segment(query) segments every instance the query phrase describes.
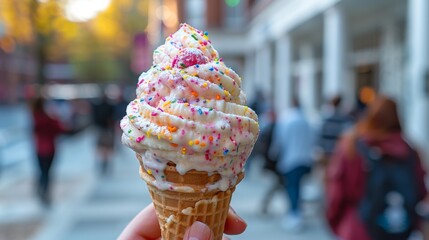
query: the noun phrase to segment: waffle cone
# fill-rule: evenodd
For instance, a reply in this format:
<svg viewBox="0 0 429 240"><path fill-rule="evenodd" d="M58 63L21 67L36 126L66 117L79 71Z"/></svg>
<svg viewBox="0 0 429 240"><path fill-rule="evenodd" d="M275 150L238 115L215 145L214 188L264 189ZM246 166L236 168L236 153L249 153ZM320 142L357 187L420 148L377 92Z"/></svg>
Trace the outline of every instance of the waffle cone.
<svg viewBox="0 0 429 240"><path fill-rule="evenodd" d="M186 231L196 220L207 224L214 234L214 240L221 240L223 235L224 227L230 204L232 194L236 188L234 186L224 191L217 190L213 191L204 191L207 184L214 183L220 179L220 175L216 174L208 176L207 172L203 172L192 170L188 172L184 175L180 175L173 164L169 164L164 171L165 176L167 181L171 182L178 186L190 187L195 190L192 192L183 192L167 190L161 190L153 185L154 177L145 170L139 155L138 157L141 165L140 170L140 175L146 182L155 207L161 229L162 239L167 240L182 240ZM244 176L244 172L240 174L236 184L240 182Z"/></svg>

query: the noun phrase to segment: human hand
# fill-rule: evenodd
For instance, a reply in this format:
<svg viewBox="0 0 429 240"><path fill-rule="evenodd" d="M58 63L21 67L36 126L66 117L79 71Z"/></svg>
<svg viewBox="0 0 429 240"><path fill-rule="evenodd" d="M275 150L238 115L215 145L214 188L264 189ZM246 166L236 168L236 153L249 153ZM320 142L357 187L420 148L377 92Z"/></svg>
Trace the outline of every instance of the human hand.
<svg viewBox="0 0 429 240"><path fill-rule="evenodd" d="M159 224L153 204L150 204L137 215L125 228L118 238L118 240L161 240L161 233ZM194 239L195 240L213 240L213 233L206 224L197 221L193 223L191 227L185 232L184 240ZM232 208L230 208L228 214L225 224L224 233L234 235L242 233L246 229L247 225L235 212ZM227 240L228 238L224 236L223 239Z"/></svg>

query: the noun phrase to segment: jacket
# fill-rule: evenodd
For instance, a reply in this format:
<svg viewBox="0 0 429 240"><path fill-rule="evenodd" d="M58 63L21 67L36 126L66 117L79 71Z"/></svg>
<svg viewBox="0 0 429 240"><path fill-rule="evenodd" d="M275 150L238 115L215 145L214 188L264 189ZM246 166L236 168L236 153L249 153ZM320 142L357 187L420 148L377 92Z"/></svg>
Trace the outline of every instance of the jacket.
<svg viewBox="0 0 429 240"><path fill-rule="evenodd" d="M37 154L40 156L50 156L54 155L55 151L55 143L57 136L65 131L65 130L62 126L59 121L49 116L43 112L33 112L34 126L34 135Z"/></svg>
<svg viewBox="0 0 429 240"><path fill-rule="evenodd" d="M343 240L370 240L365 228L358 215L358 208L361 200L365 192L365 183L366 174L364 170L365 161L356 150L353 153L347 152L348 147L347 144L350 144L350 136L345 136L337 146L332 158L332 161L328 167L327 176L327 219L331 228L336 235ZM362 136L362 139L370 146L378 147L383 152L399 158L406 159L409 153L409 146L402 137L400 133L393 133L380 140ZM416 167L416 176L418 180L418 188L421 194L422 199L426 193L426 189L424 183L424 177L425 173L420 158Z"/></svg>

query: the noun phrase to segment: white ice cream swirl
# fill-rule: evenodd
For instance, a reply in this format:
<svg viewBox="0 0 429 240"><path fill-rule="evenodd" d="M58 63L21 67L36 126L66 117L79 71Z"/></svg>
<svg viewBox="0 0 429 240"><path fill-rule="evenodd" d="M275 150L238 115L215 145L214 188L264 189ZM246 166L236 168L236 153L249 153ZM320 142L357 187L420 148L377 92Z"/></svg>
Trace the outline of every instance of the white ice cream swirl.
<svg viewBox="0 0 429 240"><path fill-rule="evenodd" d="M207 190L219 189L224 191L234 184L246 161L254 145L259 133L256 113L245 105L245 97L241 89L241 79L235 72L224 64L211 44L206 34L186 24L182 24L180 29L175 33L167 38L165 44L154 51L154 65L139 77L137 89L137 98L127 106L127 115L121 120L121 127L123 131L122 142L142 156L143 163L148 172L155 177L155 185L161 189L174 189L175 185L166 181L163 171L169 161L174 162L179 173L184 174L190 170L206 171L210 174L217 173L221 174L221 180L213 185L207 186Z"/></svg>

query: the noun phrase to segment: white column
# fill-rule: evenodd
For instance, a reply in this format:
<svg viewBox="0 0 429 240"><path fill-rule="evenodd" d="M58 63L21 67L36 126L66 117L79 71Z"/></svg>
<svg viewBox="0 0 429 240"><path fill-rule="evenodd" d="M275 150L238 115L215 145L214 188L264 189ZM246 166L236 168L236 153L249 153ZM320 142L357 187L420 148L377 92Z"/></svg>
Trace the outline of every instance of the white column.
<svg viewBox="0 0 429 240"><path fill-rule="evenodd" d="M407 58L409 63L408 68L408 75L407 79L409 83L408 95L409 97L407 105L409 107L407 123L407 129L410 137L420 145L425 146L425 150L427 151L427 145L429 142L429 104L428 95L423 88L425 88L426 74L429 68L428 58L429 50L428 21L429 23L429 1L425 0L409 0L408 4L408 56Z"/></svg>
<svg viewBox="0 0 429 240"><path fill-rule="evenodd" d="M323 80L324 84L323 89L323 94L325 98L330 98L343 92L344 85L341 83L345 80L344 67L346 66L344 63L345 59L344 55L345 45L344 19L342 11L338 6L335 6L325 12L324 17L324 63Z"/></svg>
<svg viewBox="0 0 429 240"><path fill-rule="evenodd" d="M263 70L261 66L262 60L262 50L259 48L257 48L254 55L253 67L252 65L254 75L253 78L253 90L252 94L254 98L255 97L254 92L255 94L257 90L261 88L261 81L263 74ZM255 98L250 99L253 101L254 99Z"/></svg>
<svg viewBox="0 0 429 240"><path fill-rule="evenodd" d="M262 89L265 95L269 98L272 94L272 80L271 51L270 46L267 42L260 50L258 56L257 65L254 67L260 69L258 76L257 82L257 86L255 87Z"/></svg>
<svg viewBox="0 0 429 240"><path fill-rule="evenodd" d="M291 40L289 35L285 35L279 39L275 42L275 73L274 96L274 106L276 111L279 112L291 106L292 100L292 79L291 75L292 51Z"/></svg>
<svg viewBox="0 0 429 240"><path fill-rule="evenodd" d="M313 122L317 121L316 92L316 84L315 65L314 52L310 44L302 44L299 49L299 56L300 60L299 65L299 98L302 107L306 113Z"/></svg>
<svg viewBox="0 0 429 240"><path fill-rule="evenodd" d="M243 90L246 95L248 102L249 102L253 99L255 91L256 91L255 83L256 77L256 70L255 66L256 56L254 52L248 52L245 56L245 61L244 78L242 78L242 86Z"/></svg>
<svg viewBox="0 0 429 240"><path fill-rule="evenodd" d="M388 19L383 28L383 34L381 47L380 70L380 89L381 93L399 100L401 95L402 71L401 61L402 56L401 53L402 49L399 45L399 39L397 26L395 24L394 19Z"/></svg>
<svg viewBox="0 0 429 240"><path fill-rule="evenodd" d="M264 91L268 96L267 95L268 99L273 93L272 91L273 87L273 83L272 78L273 72L271 56L271 47L268 42L266 46L265 45L262 51L263 55L262 70L263 73L262 78L262 83L263 85L261 86Z"/></svg>

